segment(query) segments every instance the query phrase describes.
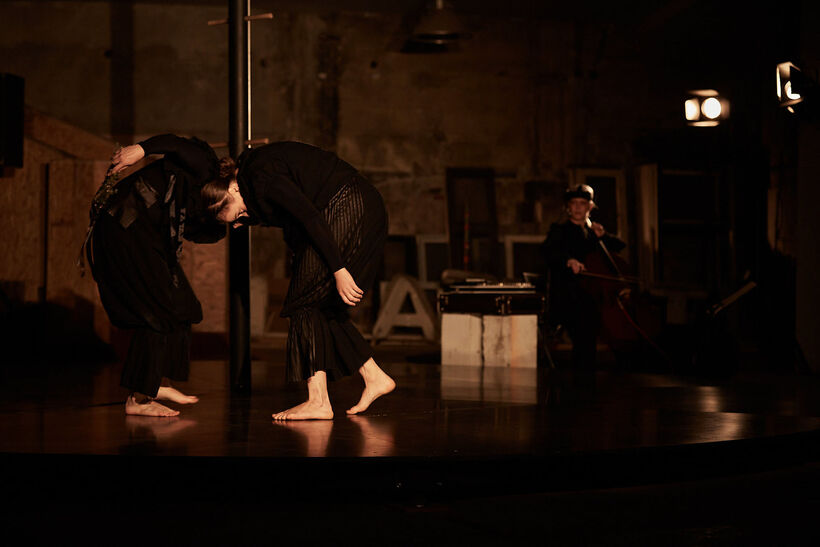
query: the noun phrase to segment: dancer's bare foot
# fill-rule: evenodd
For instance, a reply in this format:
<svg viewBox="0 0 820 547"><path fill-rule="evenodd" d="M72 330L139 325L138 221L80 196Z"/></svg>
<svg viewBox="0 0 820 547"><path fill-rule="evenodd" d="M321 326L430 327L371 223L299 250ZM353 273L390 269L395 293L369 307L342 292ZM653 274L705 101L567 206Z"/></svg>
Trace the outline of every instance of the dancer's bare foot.
<svg viewBox="0 0 820 547"><path fill-rule="evenodd" d="M171 417L179 415L179 411L173 410L158 403L151 398L147 398L141 402L138 402L133 394L128 397L125 407L126 415L133 415L159 417Z"/></svg>
<svg viewBox="0 0 820 547"><path fill-rule="evenodd" d="M388 394L395 389L396 385L395 381L382 370L371 357L359 370L360 373L364 379L365 385L361 398L357 404L347 410L347 414L351 415L365 411L378 397Z"/></svg>
<svg viewBox="0 0 820 547"><path fill-rule="evenodd" d="M157 395L154 399L172 402L179 404L193 404L199 401L198 397L191 395L187 395L170 386L161 386L158 390Z"/></svg>
<svg viewBox="0 0 820 547"><path fill-rule="evenodd" d="M284 411L272 415L273 420L328 420L333 418L333 412L327 390L327 379L325 371L319 371L307 380L308 394L308 401Z"/></svg>
<svg viewBox="0 0 820 547"><path fill-rule="evenodd" d="M310 400L284 411L272 415L273 420L330 420L334 416L332 408L329 401L325 399L324 403L311 401Z"/></svg>

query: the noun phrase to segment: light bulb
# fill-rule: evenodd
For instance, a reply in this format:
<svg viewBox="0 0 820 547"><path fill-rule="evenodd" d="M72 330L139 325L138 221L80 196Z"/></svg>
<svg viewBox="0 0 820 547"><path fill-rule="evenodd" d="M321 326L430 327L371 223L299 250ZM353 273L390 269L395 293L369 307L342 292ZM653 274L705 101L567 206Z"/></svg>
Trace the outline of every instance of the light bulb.
<svg viewBox="0 0 820 547"><path fill-rule="evenodd" d="M710 97L705 100L701 106L701 110L704 116L709 119L713 120L719 117L721 113L721 105L719 100L713 97Z"/></svg>
<svg viewBox="0 0 820 547"><path fill-rule="evenodd" d="M698 118L699 104L697 99L689 99L685 101L685 116L687 120L692 121L696 120Z"/></svg>

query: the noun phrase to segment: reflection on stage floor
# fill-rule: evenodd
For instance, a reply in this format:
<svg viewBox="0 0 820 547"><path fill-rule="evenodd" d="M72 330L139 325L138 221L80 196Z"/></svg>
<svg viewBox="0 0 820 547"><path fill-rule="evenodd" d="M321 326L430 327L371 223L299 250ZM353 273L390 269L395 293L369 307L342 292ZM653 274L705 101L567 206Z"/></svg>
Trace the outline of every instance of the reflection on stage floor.
<svg viewBox="0 0 820 547"><path fill-rule="evenodd" d="M181 389L200 396L199 404L178 408L183 412L176 418L125 417L123 410L124 391L118 387L119 367L114 364L81 370L51 368L36 374L5 369L0 408L0 452L36 454L110 454L282 458L303 457L377 457L438 458L547 457L551 455L633 450L772 438L820 431L820 382L813 378L742 375L726 381L707 383L667 375L610 373L575 375L565 371L504 368L443 367L397 360L383 366L398 381L397 391L377 401L364 415L349 417L344 411L357 401L362 385L359 378L347 378L331 384L330 393L336 414L334 421L273 422L270 414L302 402L304 386L285 383L282 364L259 361L253 363L252 395L232 395L226 387L226 362L198 361L192 365L191 378Z"/></svg>

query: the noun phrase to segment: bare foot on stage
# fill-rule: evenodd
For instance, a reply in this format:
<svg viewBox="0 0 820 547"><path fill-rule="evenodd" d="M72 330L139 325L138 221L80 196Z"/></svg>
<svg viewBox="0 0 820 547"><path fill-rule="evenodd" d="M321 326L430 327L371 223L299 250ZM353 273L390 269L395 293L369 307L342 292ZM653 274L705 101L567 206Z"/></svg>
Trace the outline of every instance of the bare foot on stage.
<svg viewBox="0 0 820 547"><path fill-rule="evenodd" d="M395 381L382 370L371 357L359 370L365 382L365 387L359 402L351 408L347 410L347 414L351 415L365 411L378 397L385 395L393 391L396 386Z"/></svg>
<svg viewBox="0 0 820 547"><path fill-rule="evenodd" d="M272 415L273 420L331 420L334 415L330 403L327 399L322 403L309 400L301 404L284 411Z"/></svg>
<svg viewBox="0 0 820 547"><path fill-rule="evenodd" d="M161 386L158 390L157 395L154 399L172 402L179 404L193 404L199 401L198 397L190 395L187 395L170 386Z"/></svg>
<svg viewBox="0 0 820 547"><path fill-rule="evenodd" d="M307 380L308 394L308 401L284 411L272 415L273 420L329 420L333 418L333 412L327 390L327 380L325 371L318 371Z"/></svg>
<svg viewBox="0 0 820 547"><path fill-rule="evenodd" d="M173 410L158 403L150 398L141 403L137 402L133 394L128 397L125 407L126 415L133 415L159 417L171 417L179 415L179 411Z"/></svg>

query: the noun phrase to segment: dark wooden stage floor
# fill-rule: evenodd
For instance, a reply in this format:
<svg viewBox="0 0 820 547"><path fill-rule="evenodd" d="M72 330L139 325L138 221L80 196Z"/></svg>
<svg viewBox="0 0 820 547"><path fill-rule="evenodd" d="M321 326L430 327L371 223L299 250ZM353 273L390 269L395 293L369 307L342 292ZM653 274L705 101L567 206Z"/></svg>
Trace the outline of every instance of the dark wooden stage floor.
<svg viewBox="0 0 820 547"><path fill-rule="evenodd" d="M226 499L260 500L285 495L303 504L318 492L357 504L375 498L414 507L460 503L481 497L528 496L617 488L650 488L660 484L723 481L752 474L781 473L783 469L809 469L810 480L817 484L820 449L820 380L810 376L740 374L728 379L703 381L667 375L606 372L583 376L555 370L475 369L416 363L405 354L381 350L383 367L398 380L398 389L361 416L347 417L343 411L357 400L362 384L357 377L332 383L330 393L337 415L332 422L273 423L271 413L301 402L304 386L285 384L281 360L254 362L252 395L232 395L227 387L224 361L196 361L188 383L180 387L201 397L199 404L183 408L179 418L161 419L124 416L118 365L22 368L15 366L0 367L0 459L4 492L34 502L41 497L92 500L111 499L134 485L172 481L205 503Z"/></svg>
<svg viewBox="0 0 820 547"><path fill-rule="evenodd" d="M10 454L139 455L205 457L296 458L307 457L353 458L370 457L456 461L501 458L546 458L603 455L686 452L732 450L734 445L747 447L786 446L797 441L798 451L788 453L800 459L799 445L809 450L820 433L820 381L810 376L738 375L729 380L703 382L669 375L604 372L583 376L552 370L451 367L395 360L382 365L398 382L397 391L377 402L362 416L347 417L344 410L356 402L362 386L360 378L346 378L329 385L336 416L333 421L274 423L270 414L303 401L304 385L284 383L284 370L279 362L253 362L252 395L232 395L226 386L226 364L221 361L194 361L189 381L180 388L200 396L200 404L180 408L182 415L169 419L124 416L122 402L126 392L118 387L119 365L103 365L93 368L41 368L39 374L16 375L6 368L0 407L0 452Z"/></svg>

